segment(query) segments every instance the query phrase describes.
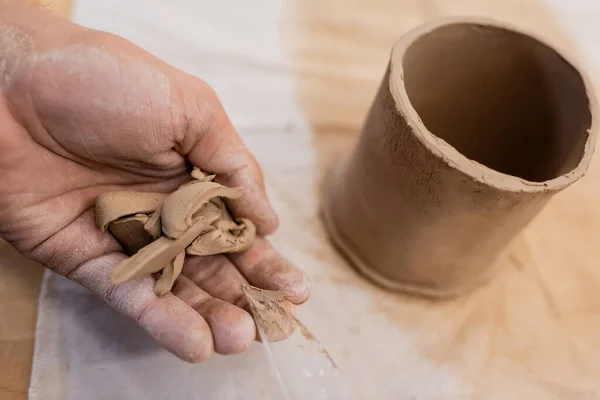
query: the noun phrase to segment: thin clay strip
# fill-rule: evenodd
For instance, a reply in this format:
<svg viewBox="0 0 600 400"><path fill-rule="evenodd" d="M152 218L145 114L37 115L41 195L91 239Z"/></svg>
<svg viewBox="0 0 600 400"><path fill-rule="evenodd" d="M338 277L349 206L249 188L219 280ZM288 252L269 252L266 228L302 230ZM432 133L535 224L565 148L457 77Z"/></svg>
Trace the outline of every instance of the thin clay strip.
<svg viewBox="0 0 600 400"><path fill-rule="evenodd" d="M136 254L120 263L111 273L111 282L114 284L122 283L139 277L145 275L160 271L180 253L184 251L195 238L207 228L206 221L202 220L194 225L179 238L174 241L164 236L144 247Z"/></svg>
<svg viewBox="0 0 600 400"><path fill-rule="evenodd" d="M182 271L185 257L185 252L180 252L169 264L162 272L162 274L155 284L154 291L157 296L161 296L171 290L175 281Z"/></svg>
<svg viewBox="0 0 600 400"><path fill-rule="evenodd" d="M144 228L153 239L156 239L160 237L162 233L160 216L162 207L162 202L150 217L146 223L145 222Z"/></svg>
<svg viewBox="0 0 600 400"><path fill-rule="evenodd" d="M208 182L213 181L216 176L215 174L209 175L205 174L204 172L197 168L194 168L191 173L192 178L193 178L202 182Z"/></svg>
<svg viewBox="0 0 600 400"><path fill-rule="evenodd" d="M110 222L115 221L122 217L138 214L149 214L155 211L158 206L167 198L168 194L160 193L152 193L128 191L118 191L116 192L107 192L100 195L96 198L95 205L95 209L96 225L103 230L107 228Z"/></svg>

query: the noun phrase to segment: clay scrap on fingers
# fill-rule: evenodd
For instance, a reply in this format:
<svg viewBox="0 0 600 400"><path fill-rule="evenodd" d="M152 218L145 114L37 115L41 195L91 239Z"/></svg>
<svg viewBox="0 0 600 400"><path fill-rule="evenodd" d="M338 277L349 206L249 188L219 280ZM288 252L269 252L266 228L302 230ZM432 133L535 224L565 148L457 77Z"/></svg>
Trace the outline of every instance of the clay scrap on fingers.
<svg viewBox="0 0 600 400"><path fill-rule="evenodd" d="M287 301L283 292L277 291L264 290L247 284L242 284L242 291L250 312L260 333L259 338L260 341L275 342L281 341L289 337L296 330L298 322L293 313L293 304Z"/></svg>
<svg viewBox="0 0 600 400"><path fill-rule="evenodd" d="M228 253L242 252L248 249L254 241L256 229L253 223L246 219L237 219L232 216L223 199L236 199L242 196L241 188L229 188L212 181L215 175L207 175L198 169L194 169L191 174L192 180L182 185L171 194L126 191L106 192L97 197L95 204L96 222L98 227L111 233L130 257L117 266L111 273L111 282L115 285L150 274L162 272L154 288L156 295L162 295L170 291L175 281L181 272L186 254L200 256Z"/></svg>
<svg viewBox="0 0 600 400"><path fill-rule="evenodd" d="M276 291L266 290L245 284L242 284L242 291L250 312L253 317L259 333L259 341L271 343L279 342L289 338L295 333L299 334L294 342L299 343L299 347L306 349L310 352L322 354L335 370L338 367L327 351L310 331L296 316L293 304L287 300L284 293L280 291Z"/></svg>

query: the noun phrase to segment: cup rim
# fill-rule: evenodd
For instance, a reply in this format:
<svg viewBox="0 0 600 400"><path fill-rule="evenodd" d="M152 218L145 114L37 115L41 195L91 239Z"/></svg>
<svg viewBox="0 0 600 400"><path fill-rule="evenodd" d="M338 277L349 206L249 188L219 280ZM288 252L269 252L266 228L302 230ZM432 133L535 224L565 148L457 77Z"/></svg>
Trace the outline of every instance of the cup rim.
<svg viewBox="0 0 600 400"><path fill-rule="evenodd" d="M598 105L591 80L576 58L565 51L560 51L538 35L528 30L489 18L473 17L445 17L421 25L403 35L395 44L391 52L390 59L389 88L397 108L405 117L408 124L418 141L434 155L453 168L463 173L481 184L512 192L539 192L558 191L572 184L584 176L591 162L595 147L598 124ZM579 75L585 88L591 120L590 126L587 130L587 136L583 152L576 167L568 172L553 178L541 182L531 181L495 170L467 157L442 138L435 135L430 131L421 120L408 95L404 83L404 73L403 58L410 45L419 38L440 28L452 25L470 25L497 28L516 33L530 38L553 51L575 70Z"/></svg>

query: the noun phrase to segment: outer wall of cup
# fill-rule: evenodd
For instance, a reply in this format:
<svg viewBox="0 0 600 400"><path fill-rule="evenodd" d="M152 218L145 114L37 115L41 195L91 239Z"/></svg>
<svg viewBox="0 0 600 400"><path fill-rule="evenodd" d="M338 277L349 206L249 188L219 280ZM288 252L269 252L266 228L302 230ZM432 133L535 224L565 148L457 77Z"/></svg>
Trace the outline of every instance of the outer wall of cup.
<svg viewBox="0 0 600 400"><path fill-rule="evenodd" d="M391 90L389 65L364 125L357 147L330 176L321 213L327 230L334 244L362 274L385 288L431 297L448 297L466 292L477 286L491 275L508 244L521 229L528 224L559 189L552 188L529 191L508 190L472 176L424 144L417 129L399 109Z"/></svg>

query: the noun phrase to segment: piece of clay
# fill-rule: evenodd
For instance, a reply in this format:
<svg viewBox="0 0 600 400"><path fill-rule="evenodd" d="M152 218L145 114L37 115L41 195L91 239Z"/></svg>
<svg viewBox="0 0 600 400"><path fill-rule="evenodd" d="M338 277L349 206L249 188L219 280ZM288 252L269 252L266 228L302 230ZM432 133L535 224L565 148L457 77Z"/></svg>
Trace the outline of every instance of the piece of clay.
<svg viewBox="0 0 600 400"><path fill-rule="evenodd" d="M228 188L212 181L215 175L207 175L195 168L191 173L192 179L170 194L142 193L129 191L104 193L96 199L97 223L100 228L108 229L131 257L125 260L112 271L111 280L113 284L122 283L146 275L163 271L155 287L155 292L160 295L169 291L182 269L185 254L206 255L246 251L253 242L256 232L255 226L251 221L243 219L237 223L230 214L222 198L235 199L243 195L240 188Z"/></svg>
<svg viewBox="0 0 600 400"><path fill-rule="evenodd" d="M144 228L146 231L152 238L154 240L161 236L162 232L160 215L160 212L162 205L158 205L160 206L152 213L147 221L144 225Z"/></svg>
<svg viewBox="0 0 600 400"><path fill-rule="evenodd" d="M222 252L226 252L233 253L242 252L248 249L252 243L256 234L255 226L249 220L241 218L237 223L231 217L223 201L217 197L211 200L211 206L216 207L220 213L220 217L213 225L213 229L198 237L190 246L187 250L187 254L202 256L213 255Z"/></svg>
<svg viewBox="0 0 600 400"><path fill-rule="evenodd" d="M213 181L216 176L217 175L207 175L200 170L201 169L194 168L191 173L192 178L197 179L195 180L206 182Z"/></svg>
<svg viewBox="0 0 600 400"><path fill-rule="evenodd" d="M474 288L489 277L514 236L534 218L552 196L579 180L588 168L593 153L597 128L597 106L590 81L572 61L529 34L495 21L459 18L428 23L409 32L393 46L388 67L355 148L345 161L338 163L329 180L323 206L324 223L334 243L364 275L386 288L435 297L453 296Z"/></svg>
<svg viewBox="0 0 600 400"><path fill-rule="evenodd" d="M165 199L162 205L161 211L162 231L168 236L175 239L184 234L195 222L202 214L207 202L213 198L218 197L225 197L231 199L239 198L242 194L241 188L228 188L214 182L195 181L174 192Z"/></svg>
<svg viewBox="0 0 600 400"><path fill-rule="evenodd" d="M261 334L261 340L266 340L269 342L276 342L281 341L287 338L297 329L298 325L295 316L288 311L292 308L292 304L286 300L284 294L278 291L270 291L261 289L248 285L242 285L242 291L250 309L250 311Z"/></svg>
<svg viewBox="0 0 600 400"><path fill-rule="evenodd" d="M183 266L185 256L185 252L182 251L170 262L166 268L164 268L160 277L157 281L154 290L155 294L161 296L170 291L174 283L177 278L181 273Z"/></svg>
<svg viewBox="0 0 600 400"><path fill-rule="evenodd" d="M144 214L137 214L135 215L118 219L109 223L108 230L123 247L127 254L135 254L142 248L150 243L154 239L150 233L146 230L145 225L150 218Z"/></svg>
<svg viewBox="0 0 600 400"><path fill-rule="evenodd" d="M120 263L111 273L111 281L116 284L135 279L139 277L157 272L166 267L179 253L184 252L187 246L200 234L205 231L209 225L204 221L199 221L176 240L172 240L165 236L161 237L143 248L129 258Z"/></svg>
<svg viewBox="0 0 600 400"><path fill-rule="evenodd" d="M95 211L96 225L104 230L108 227L109 223L123 217L138 214L149 214L155 211L168 195L163 193L151 193L128 191L119 191L115 192L107 192L100 195L96 198L95 205Z"/></svg>

